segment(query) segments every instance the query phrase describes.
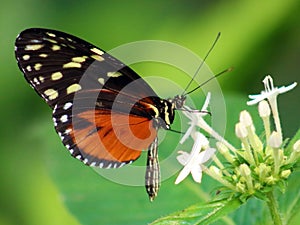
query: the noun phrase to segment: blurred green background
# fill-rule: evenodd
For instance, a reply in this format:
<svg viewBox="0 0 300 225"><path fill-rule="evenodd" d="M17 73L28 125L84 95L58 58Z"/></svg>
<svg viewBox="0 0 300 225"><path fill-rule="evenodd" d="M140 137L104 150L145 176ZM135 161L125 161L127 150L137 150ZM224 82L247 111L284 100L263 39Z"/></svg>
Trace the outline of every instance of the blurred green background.
<svg viewBox="0 0 300 225"><path fill-rule="evenodd" d="M1 67L0 88L1 125L0 136L0 224L10 225L61 224L75 225L82 224L146 224L161 216L186 207L198 201L206 200L209 196L209 192L215 188L212 181L205 177L202 186L194 184L190 178L177 187L173 185L175 177L163 182L158 198L152 203L148 201L144 187L128 187L117 184L100 177L92 170L71 157L60 142L53 128L50 109L27 84L17 66L14 56L14 42L18 33L29 27L45 27L64 31L80 37L104 49L108 50L128 42L153 39L173 42L188 48L200 56L204 56L218 32L222 32L222 37L206 62L215 73L231 66L235 68L231 73L219 78L227 103L228 129L225 133L233 133L234 122L238 120L238 112L246 107L245 102L249 93L258 93L263 87L261 81L265 75L272 74L277 85L287 85L296 80L299 84L300 58L300 2L296 0L282 1L267 0L237 1L202 1L169 1L103 1L39 0L11 1L4 0L1 4L0 18L0 63ZM287 138L295 133L299 126L299 107L300 87L278 98L284 132ZM232 224L236 223L257 224L265 219L261 217L261 206L259 202L254 202L238 215L232 215L224 219L221 223ZM187 83L187 77L178 75L173 79L180 84ZM145 67L137 66L137 71L142 77ZM164 141L160 150L170 149L169 144ZM161 76L168 75L168 71L161 71ZM172 96L179 93L169 93Z"/></svg>

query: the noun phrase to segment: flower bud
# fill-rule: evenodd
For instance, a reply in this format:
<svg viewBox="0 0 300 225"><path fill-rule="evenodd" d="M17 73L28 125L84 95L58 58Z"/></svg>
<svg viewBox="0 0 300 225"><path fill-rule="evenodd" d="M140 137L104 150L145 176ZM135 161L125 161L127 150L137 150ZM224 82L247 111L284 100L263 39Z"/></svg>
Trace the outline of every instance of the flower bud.
<svg viewBox="0 0 300 225"><path fill-rule="evenodd" d="M253 123L251 116L248 111L245 110L241 112L240 115L240 119L239 117L240 122L244 124L244 126L246 126L247 127L252 125Z"/></svg>
<svg viewBox="0 0 300 225"><path fill-rule="evenodd" d="M287 179L291 173L291 170L285 170L281 172L281 176L282 178Z"/></svg>
<svg viewBox="0 0 300 225"><path fill-rule="evenodd" d="M259 190L263 187L260 183L255 183L254 185L254 189Z"/></svg>
<svg viewBox="0 0 300 225"><path fill-rule="evenodd" d="M282 146L282 141L281 136L278 132L274 131L273 131L271 135L270 134L269 145L273 148L280 148L281 144Z"/></svg>
<svg viewBox="0 0 300 225"><path fill-rule="evenodd" d="M293 146L294 151L299 152L300 152L300 139L296 141Z"/></svg>
<svg viewBox="0 0 300 225"><path fill-rule="evenodd" d="M218 142L217 141L216 146L221 154L225 157L228 162L233 163L234 161L233 155L230 154L229 149L223 144L224 143Z"/></svg>
<svg viewBox="0 0 300 225"><path fill-rule="evenodd" d="M215 166L212 166L208 169L212 172L211 173L217 176L222 177L223 176L221 171L220 170L220 169Z"/></svg>
<svg viewBox="0 0 300 225"><path fill-rule="evenodd" d="M253 192L253 183L251 175L251 171L248 165L246 164L242 164L239 166L239 170L242 177L241 177L240 181L244 180L244 178L247 185L248 192L252 194Z"/></svg>
<svg viewBox="0 0 300 225"><path fill-rule="evenodd" d="M277 180L271 175L272 176L267 177L266 179L266 183L269 185L274 185L275 184Z"/></svg>
<svg viewBox="0 0 300 225"><path fill-rule="evenodd" d="M236 186L238 190L239 191L243 193L246 191L246 185L244 183L240 182L239 181L236 185Z"/></svg>
<svg viewBox="0 0 300 225"><path fill-rule="evenodd" d="M237 137L240 138L246 138L248 134L248 132L244 124L240 122L241 123L237 123L235 127L235 132Z"/></svg>
<svg viewBox="0 0 300 225"><path fill-rule="evenodd" d="M293 146L293 150L288 158L286 162L288 164L290 163L294 163L298 161L300 156L300 140L297 140L294 144Z"/></svg>
<svg viewBox="0 0 300 225"><path fill-rule="evenodd" d="M240 170L239 170L241 175L245 177L250 176L251 172L251 171L248 165L243 163L243 164L240 165Z"/></svg>
<svg viewBox="0 0 300 225"><path fill-rule="evenodd" d="M258 109L260 117L264 118L265 117L269 117L271 112L270 109L269 105L267 101L263 100L264 101L259 102L258 107Z"/></svg>
<svg viewBox="0 0 300 225"><path fill-rule="evenodd" d="M254 169L254 170L259 177L260 181L264 181L265 179L269 174L271 170L271 167L266 165L265 163L260 163L259 166Z"/></svg>

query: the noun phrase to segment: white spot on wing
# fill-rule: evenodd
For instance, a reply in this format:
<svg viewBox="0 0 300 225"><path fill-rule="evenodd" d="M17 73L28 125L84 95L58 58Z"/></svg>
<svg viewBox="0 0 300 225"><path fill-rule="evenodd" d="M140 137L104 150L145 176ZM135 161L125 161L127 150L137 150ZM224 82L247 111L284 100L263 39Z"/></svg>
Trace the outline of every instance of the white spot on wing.
<svg viewBox="0 0 300 225"><path fill-rule="evenodd" d="M123 75L119 72L108 72L107 75L109 77L118 77Z"/></svg>
<svg viewBox="0 0 300 225"><path fill-rule="evenodd" d="M30 59L30 55L23 55L22 59L23 57L23 60L29 60Z"/></svg>
<svg viewBox="0 0 300 225"><path fill-rule="evenodd" d="M34 65L34 69L37 71L41 69L42 65L43 64L37 63Z"/></svg>
<svg viewBox="0 0 300 225"><path fill-rule="evenodd" d="M41 57L44 58L48 57L48 54L43 53L38 55Z"/></svg>
<svg viewBox="0 0 300 225"><path fill-rule="evenodd" d="M33 51L41 49L41 48L45 46L42 44L34 44L32 45L27 45L25 46L25 50L27 50L31 51L32 50Z"/></svg>
<svg viewBox="0 0 300 225"><path fill-rule="evenodd" d="M67 115L62 115L64 116L61 116L60 120L63 124L64 123L68 121L68 116Z"/></svg>
<svg viewBox="0 0 300 225"><path fill-rule="evenodd" d="M103 55L105 53L99 49L95 48L92 48L91 51L99 55Z"/></svg>
<svg viewBox="0 0 300 225"><path fill-rule="evenodd" d="M81 68L81 64L76 62L70 62L65 64L64 63L63 68Z"/></svg>
<svg viewBox="0 0 300 225"><path fill-rule="evenodd" d="M53 45L51 49L54 51L57 51L61 49L62 48L58 45Z"/></svg>
<svg viewBox="0 0 300 225"><path fill-rule="evenodd" d="M35 39L30 40L31 43L40 43L42 41Z"/></svg>
<svg viewBox="0 0 300 225"><path fill-rule="evenodd" d="M59 137L60 135L61 140L64 140L64 135L63 137L62 133L58 132Z"/></svg>
<svg viewBox="0 0 300 225"><path fill-rule="evenodd" d="M60 72L54 72L51 76L51 80L54 80L52 81L57 80L58 80L62 78L63 76L64 75Z"/></svg>
<svg viewBox="0 0 300 225"><path fill-rule="evenodd" d="M56 35L52 33L48 32L47 31L47 35L51 37L56 37Z"/></svg>
<svg viewBox="0 0 300 225"><path fill-rule="evenodd" d="M46 89L48 90L44 91L44 93L47 97L48 95L49 100L52 100L57 98L58 96L58 92L56 90L52 89Z"/></svg>
<svg viewBox="0 0 300 225"><path fill-rule="evenodd" d="M68 41L70 42L74 42L71 38L67 38Z"/></svg>
<svg viewBox="0 0 300 225"><path fill-rule="evenodd" d="M39 80L35 77L33 80L33 82L37 85L41 84L40 83Z"/></svg>
<svg viewBox="0 0 300 225"><path fill-rule="evenodd" d="M53 117L53 123L55 124L55 128L57 126L57 122L56 118Z"/></svg>
<svg viewBox="0 0 300 225"><path fill-rule="evenodd" d="M57 103L54 107L53 112L55 113L58 106Z"/></svg>
<svg viewBox="0 0 300 225"><path fill-rule="evenodd" d="M69 109L72 105L72 103L70 102L69 102L65 103L65 105L63 107L64 111L65 110Z"/></svg>
<svg viewBox="0 0 300 225"><path fill-rule="evenodd" d="M51 39L45 38L45 40L55 44L57 44L57 41L53 39Z"/></svg>
<svg viewBox="0 0 300 225"><path fill-rule="evenodd" d="M67 94L70 94L77 91L81 89L81 86L80 85L75 83L75 84L70 85L67 89Z"/></svg>
<svg viewBox="0 0 300 225"><path fill-rule="evenodd" d="M98 61L104 61L104 58L98 55L91 55L92 58Z"/></svg>
<svg viewBox="0 0 300 225"><path fill-rule="evenodd" d="M105 78L98 78L98 82L102 85L104 85L105 80L103 79Z"/></svg>
<svg viewBox="0 0 300 225"><path fill-rule="evenodd" d="M43 83L45 79L43 76L39 76L39 79L41 83Z"/></svg>
<svg viewBox="0 0 300 225"><path fill-rule="evenodd" d="M76 63L77 61L77 63L81 63L85 61L87 57L83 57L85 56L81 57L74 57L73 56L72 61Z"/></svg>
<svg viewBox="0 0 300 225"><path fill-rule="evenodd" d="M68 128L70 129L66 129L64 133L67 135L69 135L71 133L72 129Z"/></svg>
<svg viewBox="0 0 300 225"><path fill-rule="evenodd" d="M32 69L30 65L29 64L26 68L27 71L30 72L32 71Z"/></svg>

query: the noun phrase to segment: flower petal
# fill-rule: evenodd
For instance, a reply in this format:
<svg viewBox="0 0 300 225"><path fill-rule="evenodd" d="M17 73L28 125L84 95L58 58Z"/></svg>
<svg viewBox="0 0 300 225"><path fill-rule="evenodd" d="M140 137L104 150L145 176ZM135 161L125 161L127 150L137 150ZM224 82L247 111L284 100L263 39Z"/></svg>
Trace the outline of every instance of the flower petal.
<svg viewBox="0 0 300 225"><path fill-rule="evenodd" d="M285 87L285 86L280 87L278 90L280 94L286 92L287 92L294 88L297 84L297 82L295 82L290 85Z"/></svg>
<svg viewBox="0 0 300 225"><path fill-rule="evenodd" d="M263 92L262 94L254 95L248 95L249 98L253 100L247 101L247 105L252 105L256 104L261 101L267 98L268 96Z"/></svg>
<svg viewBox="0 0 300 225"><path fill-rule="evenodd" d="M185 166L189 160L190 156L190 154L186 152L182 151L177 152L181 154L176 157L180 164L184 165Z"/></svg>
<svg viewBox="0 0 300 225"><path fill-rule="evenodd" d="M252 105L256 104L261 101L265 99L276 98L277 95L283 93L287 92L294 88L297 84L296 82L295 82L288 86L287 87L283 86L278 88L273 86L273 80L271 76L269 75L264 78L263 82L265 86L265 90L262 91L261 94L253 95L249 95L249 98L253 100L251 100L247 102L247 105Z"/></svg>
<svg viewBox="0 0 300 225"><path fill-rule="evenodd" d="M180 144L183 144L191 134L193 131L194 129L195 131L195 126L190 126L183 136L180 141Z"/></svg>
<svg viewBox="0 0 300 225"><path fill-rule="evenodd" d="M190 168L189 168L185 166L181 171L178 176L175 182L175 184L178 184L182 181L188 176L191 171Z"/></svg>
<svg viewBox="0 0 300 225"><path fill-rule="evenodd" d="M204 103L202 107L201 111L207 111L208 106L211 98L211 94L212 93L208 92Z"/></svg>
<svg viewBox="0 0 300 225"><path fill-rule="evenodd" d="M202 169L200 165L195 165L191 171L192 176L195 182L200 183L201 183L202 175Z"/></svg>
<svg viewBox="0 0 300 225"><path fill-rule="evenodd" d="M201 152L200 153L197 157L197 160L196 160L198 164L202 164L206 162L210 159L211 159L214 154L216 151L217 150L213 148L209 148Z"/></svg>

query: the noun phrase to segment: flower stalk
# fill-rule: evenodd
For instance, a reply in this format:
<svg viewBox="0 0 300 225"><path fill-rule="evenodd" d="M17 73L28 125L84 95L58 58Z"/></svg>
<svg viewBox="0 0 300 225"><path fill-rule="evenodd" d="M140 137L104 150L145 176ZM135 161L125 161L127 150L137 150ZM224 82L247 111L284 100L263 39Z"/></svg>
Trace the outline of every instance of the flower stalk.
<svg viewBox="0 0 300 225"><path fill-rule="evenodd" d="M283 225L282 220L280 216L278 204L274 196L274 194L271 190L271 192L266 193L267 200L267 204L272 218L273 222L274 225Z"/></svg>

